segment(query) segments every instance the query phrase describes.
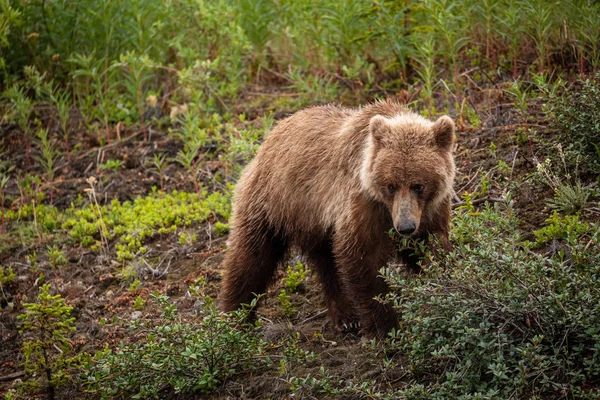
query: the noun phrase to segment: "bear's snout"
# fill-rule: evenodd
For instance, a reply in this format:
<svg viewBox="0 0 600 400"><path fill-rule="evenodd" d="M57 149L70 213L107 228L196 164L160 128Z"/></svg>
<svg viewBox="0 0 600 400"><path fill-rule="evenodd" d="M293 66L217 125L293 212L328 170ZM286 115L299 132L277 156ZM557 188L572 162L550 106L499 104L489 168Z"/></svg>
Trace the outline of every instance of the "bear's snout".
<svg viewBox="0 0 600 400"><path fill-rule="evenodd" d="M407 220L401 220L395 227L398 233L399 233L403 235L409 235L415 232L417 227L417 226L414 220L410 219L405 219Z"/></svg>
<svg viewBox="0 0 600 400"><path fill-rule="evenodd" d="M396 194L391 210L394 228L399 234L408 236L418 231L422 210L419 204L418 197L407 189L405 189Z"/></svg>

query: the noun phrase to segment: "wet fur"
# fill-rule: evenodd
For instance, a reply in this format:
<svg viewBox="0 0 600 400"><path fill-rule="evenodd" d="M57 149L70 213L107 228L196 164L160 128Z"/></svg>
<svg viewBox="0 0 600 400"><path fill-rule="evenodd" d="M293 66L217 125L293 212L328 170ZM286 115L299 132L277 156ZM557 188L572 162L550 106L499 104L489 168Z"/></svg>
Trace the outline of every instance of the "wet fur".
<svg viewBox="0 0 600 400"><path fill-rule="evenodd" d="M397 324L397 317L392 308L373 299L389 290L377 273L396 253L387 232L393 227L394 204L382 194L381 186L389 179L416 180L428 182L434 190L422 205L419 228L415 235L424 238L430 233L440 235L447 244L450 215L450 199L454 170L451 148L454 140L436 135L434 123L412 113L400 104L382 101L356 110L331 106L314 107L301 111L278 123L263 144L254 160L245 169L236 188L230 245L224 261L225 273L220 300L223 311L232 311L244 303L249 303L256 294L265 292L277 268L291 247L295 247L308 257L309 265L318 274L323 287L330 318L338 327L359 320L367 336L384 335ZM370 124L374 116L384 116L383 130L375 132ZM383 159L379 156L382 149L396 149ZM453 123L445 116L444 124Z"/></svg>

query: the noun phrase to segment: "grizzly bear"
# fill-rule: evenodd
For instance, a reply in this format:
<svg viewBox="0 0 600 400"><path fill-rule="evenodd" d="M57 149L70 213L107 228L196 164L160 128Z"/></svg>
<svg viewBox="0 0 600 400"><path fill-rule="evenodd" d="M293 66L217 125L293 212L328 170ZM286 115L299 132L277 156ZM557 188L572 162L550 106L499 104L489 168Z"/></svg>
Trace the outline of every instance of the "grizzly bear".
<svg viewBox="0 0 600 400"><path fill-rule="evenodd" d="M383 336L398 324L397 316L391 307L374 299L389 289L378 271L398 254L389 233L393 227L399 234L425 239L430 234L439 236L443 245L448 246L452 191L455 169L452 153L454 141L454 122L446 115L432 122L393 101L381 101L358 109L351 109L334 106L319 106L300 111L278 123L261 146L255 158L244 170L236 188L229 248L224 260L224 278L220 299L222 311L231 311L252 300L256 294L264 293L277 268L290 248L298 248L307 258L308 264L317 274L322 284L329 317L338 329L360 326L367 337Z"/></svg>

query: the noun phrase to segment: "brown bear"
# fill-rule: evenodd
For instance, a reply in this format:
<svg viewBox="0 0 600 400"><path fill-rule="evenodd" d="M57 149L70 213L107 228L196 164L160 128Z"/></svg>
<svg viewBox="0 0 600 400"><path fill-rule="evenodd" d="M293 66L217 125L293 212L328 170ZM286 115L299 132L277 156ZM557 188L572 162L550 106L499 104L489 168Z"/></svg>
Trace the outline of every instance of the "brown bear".
<svg viewBox="0 0 600 400"><path fill-rule="evenodd" d="M401 234L424 238L431 234L438 235L445 247L448 243L452 188L455 172L452 153L454 141L454 122L445 115L433 123L393 101L381 101L358 109L351 109L334 106L319 106L300 111L278 123L265 140L253 161L245 168L236 188L229 248L224 260L225 275L220 298L222 311L231 311L252 300L256 294L264 293L279 264L292 246L298 249L308 258L308 265L317 273L323 286L329 317L337 328L360 325L367 336L383 336L397 325L397 317L392 308L373 299L388 290L378 271L396 255L396 247L388 234L393 227Z"/></svg>

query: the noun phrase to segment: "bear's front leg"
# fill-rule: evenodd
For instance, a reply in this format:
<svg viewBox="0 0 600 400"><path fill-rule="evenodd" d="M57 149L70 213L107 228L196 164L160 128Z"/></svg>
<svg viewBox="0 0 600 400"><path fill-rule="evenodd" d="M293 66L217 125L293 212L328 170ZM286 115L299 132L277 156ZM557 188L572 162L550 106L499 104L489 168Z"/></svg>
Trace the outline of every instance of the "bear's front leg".
<svg viewBox="0 0 600 400"><path fill-rule="evenodd" d="M353 299L365 335L370 338L375 337L383 338L394 328L398 326L398 319L396 313L389 304L383 304L374 298L379 295L384 296L389 290L388 286L380 275L379 270L386 265L393 253L393 244L384 230L380 232L363 227L354 231L348 227L337 232L334 245L335 258L344 289L348 298Z"/></svg>

